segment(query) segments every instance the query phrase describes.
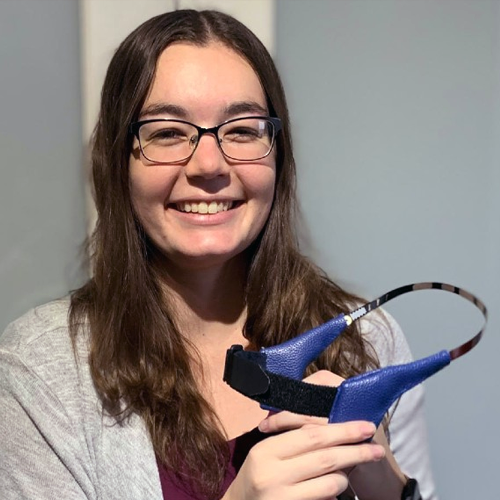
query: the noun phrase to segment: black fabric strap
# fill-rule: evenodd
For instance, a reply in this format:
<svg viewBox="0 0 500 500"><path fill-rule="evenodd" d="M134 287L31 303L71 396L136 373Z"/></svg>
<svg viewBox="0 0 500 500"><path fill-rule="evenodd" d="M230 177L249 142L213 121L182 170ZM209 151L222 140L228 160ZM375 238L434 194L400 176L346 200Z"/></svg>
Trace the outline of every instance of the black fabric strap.
<svg viewBox="0 0 500 500"><path fill-rule="evenodd" d="M296 380L269 372L266 372L270 381L269 390L264 394L255 396L254 399L263 405L270 408L285 408L294 413L328 418L330 414L337 391L337 387L330 387L311 384Z"/></svg>
<svg viewBox="0 0 500 500"><path fill-rule="evenodd" d="M402 493L401 500L422 500L418 484L416 480L412 478L409 478L404 488Z"/></svg>
<svg viewBox="0 0 500 500"><path fill-rule="evenodd" d="M255 352L244 351L241 345L234 345L227 352L223 379L234 389L250 397L261 404L269 408L284 408L295 413L323 417L329 417L337 391L337 387L331 387L311 384L290 378L265 370L261 364L262 360L262 354Z"/></svg>

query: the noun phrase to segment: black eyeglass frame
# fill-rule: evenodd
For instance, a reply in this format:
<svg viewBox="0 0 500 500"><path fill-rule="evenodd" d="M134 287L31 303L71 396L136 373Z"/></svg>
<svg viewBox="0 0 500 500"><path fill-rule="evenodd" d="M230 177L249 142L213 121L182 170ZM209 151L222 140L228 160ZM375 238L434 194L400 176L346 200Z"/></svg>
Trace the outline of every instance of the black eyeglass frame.
<svg viewBox="0 0 500 500"><path fill-rule="evenodd" d="M156 164L166 163L177 164L189 160L195 152L202 136L206 134L211 134L215 136L217 145L223 156L235 161L245 162L246 161L256 161L266 157L270 154L274 147L278 133L282 128L282 123L280 118L267 116L244 116L231 119L213 127L201 127L188 121L179 119L161 118L150 119L138 121L131 123L129 129L130 133L137 138L142 155L149 161ZM161 162L150 159L144 151L142 145L139 131L142 126L154 122L169 122L182 123L194 127L198 133L196 144L190 154L184 158L169 162ZM219 129L224 126L233 122L246 119L256 119L265 120L273 126L273 135L268 152L264 155L257 158L249 159L241 159L235 158L225 153L221 145L222 140L218 136Z"/></svg>

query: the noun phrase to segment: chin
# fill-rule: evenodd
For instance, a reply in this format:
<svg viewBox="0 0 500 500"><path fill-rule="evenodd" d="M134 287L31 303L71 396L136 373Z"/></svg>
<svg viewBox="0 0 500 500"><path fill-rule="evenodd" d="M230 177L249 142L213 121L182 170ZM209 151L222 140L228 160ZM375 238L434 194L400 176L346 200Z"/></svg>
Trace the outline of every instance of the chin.
<svg viewBox="0 0 500 500"><path fill-rule="evenodd" d="M203 249L199 248L183 252L168 253L167 257L172 262L179 267L188 268L193 270L198 269L202 269L212 267L219 267L235 259L239 256L243 257L246 247L234 249L210 248Z"/></svg>

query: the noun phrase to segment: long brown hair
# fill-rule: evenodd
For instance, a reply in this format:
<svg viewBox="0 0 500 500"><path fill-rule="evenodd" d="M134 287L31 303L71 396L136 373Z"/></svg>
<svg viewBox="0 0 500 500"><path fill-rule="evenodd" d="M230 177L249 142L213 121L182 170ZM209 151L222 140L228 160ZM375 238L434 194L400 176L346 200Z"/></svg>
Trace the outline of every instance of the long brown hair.
<svg viewBox="0 0 500 500"><path fill-rule="evenodd" d="M296 230L296 177L286 100L280 78L270 55L253 33L232 17L215 11L182 10L164 14L148 20L125 39L111 61L103 87L100 113L92 144L92 173L98 219L91 241L92 279L73 294L70 313L70 327L73 340L79 333L79 325L87 323L90 334L89 362L94 383L106 411L122 423L131 412L140 415L147 426L155 452L164 465L196 489L211 497L217 497L229 454L226 439L213 409L201 395L192 368L193 353L176 326L174 311L161 287L160 279L151 263L154 248L134 214L129 189L128 164L132 145L129 124L137 119L154 79L157 60L168 45L180 41L202 46L214 40L223 43L247 60L258 76L266 94L270 114L281 118L283 126L276 145L277 176L274 201L267 223L250 249L246 293L247 319L243 333L255 349L279 343L327 320L356 302L357 298L344 291L300 253ZM376 365L375 361L354 324L308 371L326 368L347 377Z"/></svg>

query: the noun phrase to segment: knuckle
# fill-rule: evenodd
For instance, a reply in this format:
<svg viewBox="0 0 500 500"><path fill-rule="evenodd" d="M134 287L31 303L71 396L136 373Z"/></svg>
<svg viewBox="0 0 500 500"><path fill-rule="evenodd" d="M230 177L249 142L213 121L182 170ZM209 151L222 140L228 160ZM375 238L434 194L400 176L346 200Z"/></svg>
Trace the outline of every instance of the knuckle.
<svg viewBox="0 0 500 500"><path fill-rule="evenodd" d="M281 429L281 428L285 427L290 419L290 413L285 411L271 415L267 419L268 423L270 432L274 432Z"/></svg>
<svg viewBox="0 0 500 500"><path fill-rule="evenodd" d="M304 415L303 417L303 421L304 425L313 425L318 423L318 417L308 415Z"/></svg>
<svg viewBox="0 0 500 500"><path fill-rule="evenodd" d="M251 489L254 496L257 497L261 495L266 491L268 487L266 479L262 476L257 476L259 477L254 477L252 478Z"/></svg>
<svg viewBox="0 0 500 500"><path fill-rule="evenodd" d="M326 452L318 454L317 461L318 471L321 475L335 471L338 467L338 457L331 449Z"/></svg>
<svg viewBox="0 0 500 500"><path fill-rule="evenodd" d="M323 446L325 442L325 438L324 429L326 427L315 425L310 424L301 428L302 432L304 432L307 439L311 445L315 448Z"/></svg>
<svg viewBox="0 0 500 500"><path fill-rule="evenodd" d="M375 456L375 449L373 445L371 445L367 444L362 446L360 451L361 459L364 462L368 462L374 460Z"/></svg>
<svg viewBox="0 0 500 500"><path fill-rule="evenodd" d="M260 496L269 489L272 476L269 472L273 467L263 467L263 455L257 444L250 451L247 456L245 462L247 488L253 492L253 496L258 497Z"/></svg>
<svg viewBox="0 0 500 500"><path fill-rule="evenodd" d="M252 477L251 482L251 489L253 493L251 498L263 498L272 492L276 493L276 490L280 488L279 481L279 477L274 473L273 468L269 467L264 469L260 469L259 474Z"/></svg>
<svg viewBox="0 0 500 500"><path fill-rule="evenodd" d="M346 490L348 486L348 482L347 478L344 473L338 472L337 472L324 476L325 482L324 480L323 487L324 489L323 494L327 497L333 496L334 498L342 493Z"/></svg>
<svg viewBox="0 0 500 500"><path fill-rule="evenodd" d="M319 417L307 415L301 415L300 418L300 425L303 429L304 427L309 428L321 426L325 426L327 423L326 419Z"/></svg>
<svg viewBox="0 0 500 500"><path fill-rule="evenodd" d="M357 422L355 423L349 423L347 427L346 426L348 438L353 442L357 442L362 440L365 439L365 435L363 433L361 426Z"/></svg>
<svg viewBox="0 0 500 500"><path fill-rule="evenodd" d="M247 455L247 461L248 461L252 464L259 464L261 461L264 454L265 442L266 441L261 441L252 447Z"/></svg>

